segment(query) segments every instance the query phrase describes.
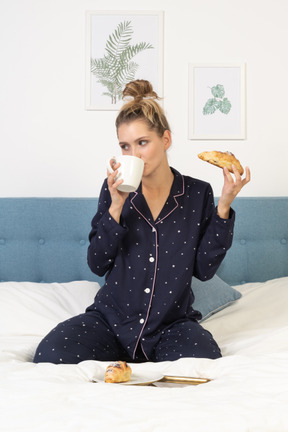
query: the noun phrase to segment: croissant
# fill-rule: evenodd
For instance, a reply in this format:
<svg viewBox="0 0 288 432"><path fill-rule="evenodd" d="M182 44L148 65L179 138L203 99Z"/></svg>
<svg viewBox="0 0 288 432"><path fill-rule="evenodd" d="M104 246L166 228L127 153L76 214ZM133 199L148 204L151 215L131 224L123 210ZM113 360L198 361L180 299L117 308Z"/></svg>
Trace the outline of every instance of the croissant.
<svg viewBox="0 0 288 432"><path fill-rule="evenodd" d="M244 172L244 170L238 159L231 153L229 152L212 151L210 152L206 151L199 154L198 153L198 157L202 160L219 167L222 168L227 167L230 172L233 173L232 166L233 165L236 167L240 174L241 176Z"/></svg>
<svg viewBox="0 0 288 432"><path fill-rule="evenodd" d="M130 380L131 375L132 371L130 366L124 361L115 361L117 362L113 362L107 366L105 373L105 382L108 383L115 383L126 382Z"/></svg>

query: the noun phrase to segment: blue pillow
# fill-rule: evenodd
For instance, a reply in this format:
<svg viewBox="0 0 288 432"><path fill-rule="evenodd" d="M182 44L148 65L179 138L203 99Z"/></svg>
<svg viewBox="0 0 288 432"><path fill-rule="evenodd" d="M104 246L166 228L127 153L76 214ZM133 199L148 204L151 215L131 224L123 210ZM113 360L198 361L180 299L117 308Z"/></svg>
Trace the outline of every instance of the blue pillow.
<svg viewBox="0 0 288 432"><path fill-rule="evenodd" d="M193 304L193 308L201 312L202 316L201 322L216 313L230 305L237 300L242 297L242 294L236 290L226 283L216 275L212 279L207 281L203 282L193 276L191 287L195 297L195 300Z"/></svg>

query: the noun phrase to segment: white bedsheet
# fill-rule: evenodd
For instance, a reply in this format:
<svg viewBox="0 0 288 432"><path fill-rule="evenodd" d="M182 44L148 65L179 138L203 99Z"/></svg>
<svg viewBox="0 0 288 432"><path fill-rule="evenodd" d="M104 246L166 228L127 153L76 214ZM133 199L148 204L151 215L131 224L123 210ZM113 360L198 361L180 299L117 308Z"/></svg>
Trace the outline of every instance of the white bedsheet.
<svg viewBox="0 0 288 432"><path fill-rule="evenodd" d="M288 296L288 278L282 278L264 283L247 284L237 287L244 295L236 303L208 319L203 326L212 332L222 349L223 358L217 360L201 359L181 359L175 362L132 364L133 373L177 375L211 378L211 382L195 386L172 385L160 383L153 386L128 386L91 382L93 378L103 376L107 363L88 361L73 365L32 364L31 359L41 337L37 335L2 335L0 339L0 432L84 431L155 432L179 432L188 430L200 432L269 432L288 432L288 316L287 312Z"/></svg>

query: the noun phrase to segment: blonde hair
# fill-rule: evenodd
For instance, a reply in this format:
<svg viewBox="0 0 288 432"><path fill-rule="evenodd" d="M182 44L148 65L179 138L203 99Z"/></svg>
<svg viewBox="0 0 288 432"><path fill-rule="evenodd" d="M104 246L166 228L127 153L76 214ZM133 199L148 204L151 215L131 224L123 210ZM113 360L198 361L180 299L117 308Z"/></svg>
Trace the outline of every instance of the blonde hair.
<svg viewBox="0 0 288 432"><path fill-rule="evenodd" d="M128 100L121 108L115 122L117 131L121 124L125 123L129 123L136 120L144 120L150 130L154 130L161 138L166 130L171 130L162 108L156 101L160 99L149 81L143 80L136 80L127 84L123 92L123 100L128 99Z"/></svg>

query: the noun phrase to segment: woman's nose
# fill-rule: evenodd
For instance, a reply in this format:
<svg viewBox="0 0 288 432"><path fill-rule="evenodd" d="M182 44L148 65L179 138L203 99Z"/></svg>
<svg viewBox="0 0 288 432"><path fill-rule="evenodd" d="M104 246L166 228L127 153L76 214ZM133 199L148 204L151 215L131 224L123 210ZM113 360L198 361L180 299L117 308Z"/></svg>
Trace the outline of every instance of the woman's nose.
<svg viewBox="0 0 288 432"><path fill-rule="evenodd" d="M136 147L137 148L132 147L131 151L131 155L137 157L141 158L140 157L140 153L138 148Z"/></svg>

